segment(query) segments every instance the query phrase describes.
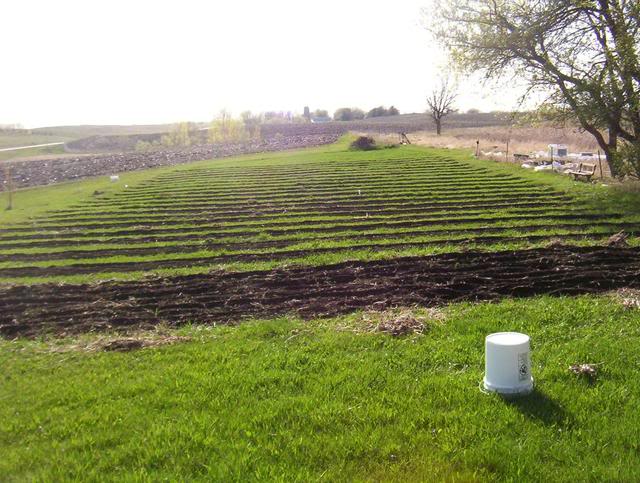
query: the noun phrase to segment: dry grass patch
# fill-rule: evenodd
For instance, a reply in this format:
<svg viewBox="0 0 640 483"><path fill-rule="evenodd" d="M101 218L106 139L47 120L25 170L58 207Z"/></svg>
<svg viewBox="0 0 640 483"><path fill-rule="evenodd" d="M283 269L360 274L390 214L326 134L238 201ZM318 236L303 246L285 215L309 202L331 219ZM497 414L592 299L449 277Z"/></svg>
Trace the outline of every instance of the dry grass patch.
<svg viewBox="0 0 640 483"><path fill-rule="evenodd" d="M598 147L592 136L575 128L558 129L551 127L514 127L502 126L479 128L460 128L447 130L445 125L444 135L438 136L434 132L424 131L410 134L409 138L416 144L441 148L459 148L476 149L476 140L480 140L480 150L485 151L506 151L507 140L509 140L509 152L515 152L548 151L548 144L567 144L571 152L590 151L597 151Z"/></svg>
<svg viewBox="0 0 640 483"><path fill-rule="evenodd" d="M156 347L192 341L193 337L175 335L171 333L169 329L161 327L156 330L135 332L127 335L117 334L102 335L97 337L91 333L72 340L68 339L55 339L45 342L47 352L65 353L66 352L126 352L145 348Z"/></svg>
<svg viewBox="0 0 640 483"><path fill-rule="evenodd" d="M439 136L433 131L428 130L409 133L408 137L413 144L432 148L463 149L468 149L475 152L477 146L476 142L479 141L480 157L484 159L513 162L513 153L548 152L548 144L566 144L572 153L587 152L597 152L599 148L593 137L577 128L557 128L550 126L525 127L517 126L512 127L506 126L455 128L448 129L445 125L443 134ZM398 142L398 135L381 134L374 137L378 143ZM609 178L611 173L603 161L604 178ZM598 166L596 178L602 177ZM507 156L507 142L509 155Z"/></svg>
<svg viewBox="0 0 640 483"><path fill-rule="evenodd" d="M570 371L580 377L584 377L588 379L592 382L597 378L599 370L598 368L599 364L591 364L584 363L580 364L575 364L570 366L569 369Z"/></svg>
<svg viewBox="0 0 640 483"><path fill-rule="evenodd" d="M608 239L607 244L608 247L617 248L624 248L628 246L627 240L629 236L623 231L613 235Z"/></svg>
<svg viewBox="0 0 640 483"><path fill-rule="evenodd" d="M614 298L624 307L628 309L640 309L640 290L634 289L624 288L619 290L614 293Z"/></svg>
<svg viewBox="0 0 640 483"><path fill-rule="evenodd" d="M419 308L399 308L382 311L370 310L340 319L333 327L339 331L359 333L361 334L382 332L395 337L409 335L421 335L428 332L430 328L445 321L446 317L442 309L432 308Z"/></svg>

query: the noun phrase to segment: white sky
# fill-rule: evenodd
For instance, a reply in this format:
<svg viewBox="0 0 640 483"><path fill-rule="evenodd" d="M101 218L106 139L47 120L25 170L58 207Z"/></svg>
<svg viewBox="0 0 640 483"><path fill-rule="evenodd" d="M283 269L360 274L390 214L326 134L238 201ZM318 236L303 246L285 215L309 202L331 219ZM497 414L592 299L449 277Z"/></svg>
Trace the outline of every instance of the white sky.
<svg viewBox="0 0 640 483"><path fill-rule="evenodd" d="M304 105L331 111L343 106L356 106L367 110L377 105L394 105L404 112L423 112L425 107L424 99L446 60L421 25L420 8L430 0L341 0L206 0L4 0L1 7L0 38L0 123L20 123L28 127L74 124L135 124L211 120L222 107L236 114L248 109L253 111L278 110L301 112ZM485 110L513 108L515 96L491 92L472 80L461 85L458 107L463 110L473 107Z"/></svg>

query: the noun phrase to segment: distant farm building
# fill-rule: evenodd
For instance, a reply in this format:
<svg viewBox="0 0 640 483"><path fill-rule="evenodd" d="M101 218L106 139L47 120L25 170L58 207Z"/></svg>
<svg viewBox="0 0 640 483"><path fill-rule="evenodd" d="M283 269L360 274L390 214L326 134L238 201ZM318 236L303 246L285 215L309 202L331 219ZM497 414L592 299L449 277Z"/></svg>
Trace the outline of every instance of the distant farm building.
<svg viewBox="0 0 640 483"><path fill-rule="evenodd" d="M332 118L328 116L321 116L317 117L312 117L311 120L312 123L324 123L332 121Z"/></svg>

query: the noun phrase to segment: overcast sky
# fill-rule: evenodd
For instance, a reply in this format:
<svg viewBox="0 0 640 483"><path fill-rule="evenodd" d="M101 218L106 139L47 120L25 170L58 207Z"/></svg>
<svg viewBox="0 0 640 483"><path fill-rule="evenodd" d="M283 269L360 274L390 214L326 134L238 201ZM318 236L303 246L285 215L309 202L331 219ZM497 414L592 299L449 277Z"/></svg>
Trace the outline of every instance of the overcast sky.
<svg viewBox="0 0 640 483"><path fill-rule="evenodd" d="M420 11L430 0L314 0L235 0L231 1L161 0L7 0L2 3L0 98L0 123L20 123L28 127L75 124L136 124L211 120L222 107L234 112L276 110L301 112L305 105L332 111L341 106L356 106L367 110L377 105L394 105L404 112L423 112L426 95L446 61L421 24ZM492 92L473 80L462 83L458 108L512 109L515 96Z"/></svg>

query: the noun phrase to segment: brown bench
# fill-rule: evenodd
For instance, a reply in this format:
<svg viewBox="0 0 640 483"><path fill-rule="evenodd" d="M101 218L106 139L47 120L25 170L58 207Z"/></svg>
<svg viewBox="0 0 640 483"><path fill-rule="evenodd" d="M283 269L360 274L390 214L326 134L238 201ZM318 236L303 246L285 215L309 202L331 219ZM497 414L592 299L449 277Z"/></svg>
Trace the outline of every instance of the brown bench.
<svg viewBox="0 0 640 483"><path fill-rule="evenodd" d="M566 173L572 175L576 181L577 180L582 177L584 177L586 181L590 181L592 177L593 177L595 173L596 165L591 163L580 163L577 170L572 170L566 171Z"/></svg>

